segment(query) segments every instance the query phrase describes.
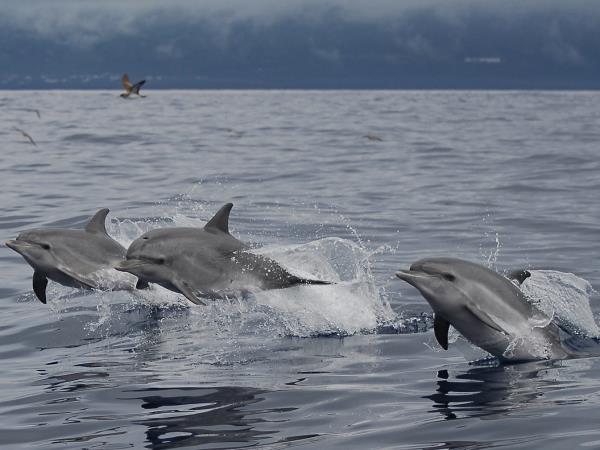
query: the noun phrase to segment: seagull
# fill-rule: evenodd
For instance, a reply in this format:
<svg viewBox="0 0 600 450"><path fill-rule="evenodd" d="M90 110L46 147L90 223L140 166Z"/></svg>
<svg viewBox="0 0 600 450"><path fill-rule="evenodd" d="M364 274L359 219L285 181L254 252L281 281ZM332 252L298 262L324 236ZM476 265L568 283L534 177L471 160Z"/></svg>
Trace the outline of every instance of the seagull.
<svg viewBox="0 0 600 450"><path fill-rule="evenodd" d="M14 130L18 132L29 140L31 144L33 144L34 146L38 146L37 145L33 138L28 133L21 129L16 127L13 127Z"/></svg>
<svg viewBox="0 0 600 450"><path fill-rule="evenodd" d="M366 135L363 136L366 138L371 141L375 141L382 142L383 140L382 138L374 134L370 133Z"/></svg>
<svg viewBox="0 0 600 450"><path fill-rule="evenodd" d="M145 82L145 80L142 80L132 85L129 79L128 74L124 74L122 78L122 84L126 92L121 94L120 93L120 97L125 98L129 97L132 93L136 94L141 97L146 97L140 94L140 89Z"/></svg>

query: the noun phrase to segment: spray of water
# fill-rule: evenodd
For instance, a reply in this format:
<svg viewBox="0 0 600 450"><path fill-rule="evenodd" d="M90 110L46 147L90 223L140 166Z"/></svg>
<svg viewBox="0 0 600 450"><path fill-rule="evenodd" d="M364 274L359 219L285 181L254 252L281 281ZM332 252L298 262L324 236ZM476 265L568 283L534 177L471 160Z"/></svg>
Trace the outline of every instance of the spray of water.
<svg viewBox="0 0 600 450"><path fill-rule="evenodd" d="M345 239L335 237L316 240L302 245L270 245L252 250L276 260L294 274L300 277L329 280L336 284L320 286L304 285L281 290L260 291L241 299L235 298L211 302L204 308L192 307L193 315L197 327L213 326L223 329L234 330L238 333L256 333L291 336L346 335L364 332L374 332L381 324L398 323L398 319L385 298L380 294L371 271L370 252L358 243ZM177 212L169 219L128 219L111 222L109 232L118 241L126 246L141 234L151 229L166 226L202 226L205 222ZM125 298L129 303L156 307L187 306L188 302L182 296L152 284L151 289L127 293ZM98 309L99 318L95 326L104 326L112 309L104 306ZM110 301L111 296L107 295L103 301ZM211 215L200 212L200 216ZM115 293L112 297L122 295Z"/></svg>

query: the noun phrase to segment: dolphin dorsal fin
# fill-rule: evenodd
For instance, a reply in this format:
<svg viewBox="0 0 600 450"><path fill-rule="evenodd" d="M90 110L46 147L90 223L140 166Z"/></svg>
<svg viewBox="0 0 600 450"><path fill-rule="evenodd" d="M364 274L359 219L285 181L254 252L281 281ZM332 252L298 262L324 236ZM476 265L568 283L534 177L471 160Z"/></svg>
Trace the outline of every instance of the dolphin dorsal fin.
<svg viewBox="0 0 600 450"><path fill-rule="evenodd" d="M103 208L96 212L90 220L85 227L85 231L92 233L99 234L103 234L108 235L106 230L105 223L106 217L109 212L109 208Z"/></svg>
<svg viewBox="0 0 600 450"><path fill-rule="evenodd" d="M228 227L229 218L230 212L233 206L233 203L227 203L215 214L213 218L208 221L204 228L208 230L218 230L223 232L229 234Z"/></svg>
<svg viewBox="0 0 600 450"><path fill-rule="evenodd" d="M508 275L507 278L511 280L516 281L520 286L527 278L531 277L531 272L526 269L522 269L520 270L515 270Z"/></svg>

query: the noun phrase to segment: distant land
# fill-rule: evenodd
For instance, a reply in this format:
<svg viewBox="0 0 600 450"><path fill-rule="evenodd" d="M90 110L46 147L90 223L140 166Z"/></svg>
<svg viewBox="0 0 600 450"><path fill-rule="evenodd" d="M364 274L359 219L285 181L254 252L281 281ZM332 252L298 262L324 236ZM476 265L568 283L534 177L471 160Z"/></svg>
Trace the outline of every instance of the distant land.
<svg viewBox="0 0 600 450"><path fill-rule="evenodd" d="M401 76L394 78L389 74L376 77L362 77L358 75L341 73L336 76L303 76L296 78L292 76L271 76L267 73L259 75L237 76L233 74L206 76L202 75L183 77L138 72L126 69L134 80L146 79L145 92L156 89L270 89L365 90L377 89L386 90L595 90L600 89L600 80L594 76L546 77L538 79L525 76L500 76L464 70L459 72L455 67L453 76L447 76L442 79L427 75ZM49 89L96 90L121 90L120 78L124 72L109 74L94 74L61 76L37 75L11 75L0 78L0 90L44 90Z"/></svg>

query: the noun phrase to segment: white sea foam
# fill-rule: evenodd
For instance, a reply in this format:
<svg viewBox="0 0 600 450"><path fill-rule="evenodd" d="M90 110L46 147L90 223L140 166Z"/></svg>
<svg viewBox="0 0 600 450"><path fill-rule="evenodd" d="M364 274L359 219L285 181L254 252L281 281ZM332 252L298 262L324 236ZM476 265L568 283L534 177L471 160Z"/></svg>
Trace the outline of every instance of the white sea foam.
<svg viewBox="0 0 600 450"><path fill-rule="evenodd" d="M595 338L600 335L600 329L596 323L590 305L590 299L594 289L589 282L573 274L550 270L530 270L531 276L524 281L521 288L527 297L541 310L556 321L562 327L573 333Z"/></svg>
<svg viewBox="0 0 600 450"><path fill-rule="evenodd" d="M566 333L560 338L569 338L570 334L587 338L600 336L600 329L596 323L590 305L590 300L594 290L589 282L573 274L550 270L530 270L531 276L522 283L521 288L523 292L531 302L548 317L530 318L528 326L517 327L506 323L502 325L514 338L506 350L503 356L509 359L520 347L527 346L528 352L534 357L546 359L551 357L551 343L540 335L534 332L535 328L547 326L550 321L554 321L571 334ZM478 360L484 357L486 353L466 341L453 329L449 336L449 342L455 343L468 360Z"/></svg>

